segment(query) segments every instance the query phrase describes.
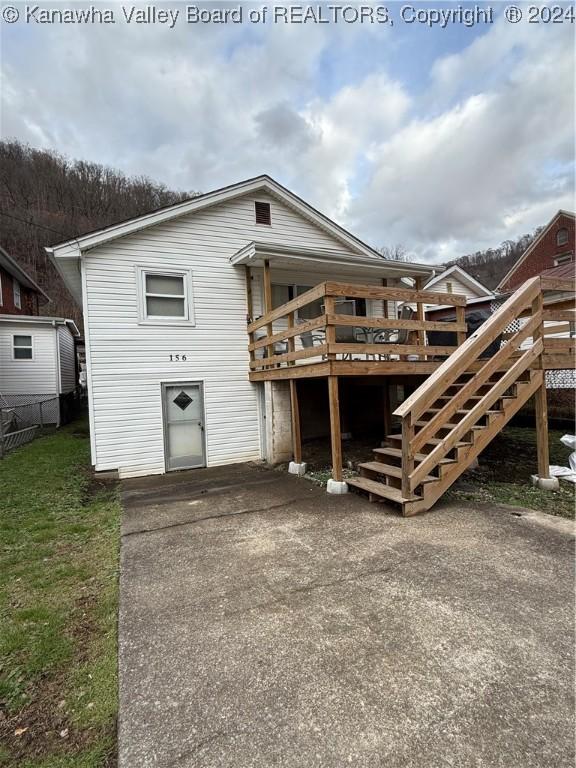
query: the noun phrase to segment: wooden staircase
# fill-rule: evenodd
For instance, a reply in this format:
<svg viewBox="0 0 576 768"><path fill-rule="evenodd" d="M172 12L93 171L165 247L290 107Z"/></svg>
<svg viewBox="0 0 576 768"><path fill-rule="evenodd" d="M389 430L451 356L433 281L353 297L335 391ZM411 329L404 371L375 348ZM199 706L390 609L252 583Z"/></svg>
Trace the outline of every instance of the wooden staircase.
<svg viewBox="0 0 576 768"><path fill-rule="evenodd" d="M545 419L545 381L541 361L543 350L543 316L540 278L532 278L514 294L393 413L402 421L401 433L387 435L383 447L374 449L373 460L359 464L359 477L347 480L349 487L368 495L370 501L391 502L401 507L403 515L411 515L429 509L480 454L505 425L532 396L536 395ZM483 351L498 338L502 338L502 344L494 356L482 359ZM520 331L505 334L509 325L519 318ZM548 463L547 454L544 461L539 461L539 472L543 465Z"/></svg>

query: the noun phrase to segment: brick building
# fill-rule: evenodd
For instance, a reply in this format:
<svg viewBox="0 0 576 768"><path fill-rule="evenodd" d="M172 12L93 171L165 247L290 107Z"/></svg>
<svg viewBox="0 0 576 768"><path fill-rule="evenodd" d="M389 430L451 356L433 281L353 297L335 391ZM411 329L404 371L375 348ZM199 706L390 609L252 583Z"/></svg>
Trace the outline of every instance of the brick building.
<svg viewBox="0 0 576 768"><path fill-rule="evenodd" d="M40 303L48 302L49 298L44 292L27 274L7 252L0 247L0 315L9 315L38 316Z"/></svg>
<svg viewBox="0 0 576 768"><path fill-rule="evenodd" d="M502 280L496 290L501 293L508 293L514 291L527 280L546 271L563 267L561 276L566 276L566 272L574 274L575 244L575 214L564 210L559 211L526 250Z"/></svg>

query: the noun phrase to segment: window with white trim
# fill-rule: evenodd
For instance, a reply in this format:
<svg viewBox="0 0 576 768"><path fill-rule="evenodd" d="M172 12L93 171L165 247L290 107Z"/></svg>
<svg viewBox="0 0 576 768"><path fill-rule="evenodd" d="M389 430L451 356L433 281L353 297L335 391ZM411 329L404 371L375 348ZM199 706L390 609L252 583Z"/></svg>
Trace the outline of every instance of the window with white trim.
<svg viewBox="0 0 576 768"><path fill-rule="evenodd" d="M21 309L21 290L19 282L15 279L13 279L13 289L14 305L16 308Z"/></svg>
<svg viewBox="0 0 576 768"><path fill-rule="evenodd" d="M190 271L159 271L140 268L139 272L141 303L141 321L149 323L170 324L193 324L192 280Z"/></svg>
<svg viewBox="0 0 576 768"><path fill-rule="evenodd" d="M31 335L13 335L13 360L33 360L33 344Z"/></svg>

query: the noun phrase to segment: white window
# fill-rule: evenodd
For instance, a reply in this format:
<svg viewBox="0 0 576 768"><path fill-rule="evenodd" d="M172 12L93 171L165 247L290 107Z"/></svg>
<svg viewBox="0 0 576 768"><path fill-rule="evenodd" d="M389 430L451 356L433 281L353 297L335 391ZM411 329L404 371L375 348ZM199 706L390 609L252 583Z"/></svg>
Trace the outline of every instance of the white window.
<svg viewBox="0 0 576 768"><path fill-rule="evenodd" d="M33 360L33 350L32 335L13 335L13 360Z"/></svg>
<svg viewBox="0 0 576 768"><path fill-rule="evenodd" d="M152 324L192 324L194 320L192 293L192 277L190 271L156 271L139 268L140 312L140 318L141 322Z"/></svg>
<svg viewBox="0 0 576 768"><path fill-rule="evenodd" d="M21 291L19 282L15 278L13 281L13 285L14 305L16 308L21 309Z"/></svg>

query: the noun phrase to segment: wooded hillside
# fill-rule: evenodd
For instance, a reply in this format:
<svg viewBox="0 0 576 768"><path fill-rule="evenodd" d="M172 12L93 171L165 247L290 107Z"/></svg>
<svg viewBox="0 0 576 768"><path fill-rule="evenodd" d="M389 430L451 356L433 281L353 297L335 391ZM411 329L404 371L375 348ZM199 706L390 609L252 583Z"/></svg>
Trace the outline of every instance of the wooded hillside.
<svg viewBox="0 0 576 768"><path fill-rule="evenodd" d="M542 227L538 227L532 234L525 234L514 240L504 241L500 246L460 257L453 261L446 264L446 266L458 265L490 289L494 289L542 229Z"/></svg>
<svg viewBox="0 0 576 768"><path fill-rule="evenodd" d="M129 178L118 171L98 164L81 161L71 161L53 151L38 150L14 141L2 141L0 145L0 244L32 276L51 298L53 302L41 306L41 312L49 315L70 317L76 320L81 320L81 311L68 292L44 250L45 247L92 230L112 224L182 200L196 193L174 192L144 177Z"/></svg>

